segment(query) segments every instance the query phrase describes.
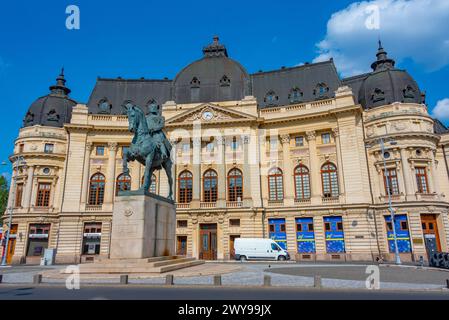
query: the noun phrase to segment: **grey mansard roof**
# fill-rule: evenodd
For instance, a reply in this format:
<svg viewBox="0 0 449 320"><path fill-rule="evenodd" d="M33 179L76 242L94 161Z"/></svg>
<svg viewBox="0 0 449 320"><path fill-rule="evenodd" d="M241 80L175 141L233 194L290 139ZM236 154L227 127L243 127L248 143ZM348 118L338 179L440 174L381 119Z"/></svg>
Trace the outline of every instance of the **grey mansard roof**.
<svg viewBox="0 0 449 320"><path fill-rule="evenodd" d="M288 105L292 103L299 103L306 102L334 97L334 93L341 84L334 64L332 60L313 64L306 64L301 66L290 68L285 68L273 71L256 73L251 75L253 94L256 98L260 108L266 108L281 105ZM274 99L267 98L269 94L274 94ZM319 86L323 86L324 90L320 93ZM295 90L300 94L298 96L293 94Z"/></svg>
<svg viewBox="0 0 449 320"><path fill-rule="evenodd" d="M406 71L395 68L395 61L389 57L380 42L376 60L372 65L372 72L344 79L340 79L333 60L264 72L249 74L241 64L229 57L226 47L220 43L218 37L214 37L213 42L203 48L203 57L182 69L173 80L165 79L156 80L143 79L114 79L98 78L87 104L90 114L123 114L123 106L129 103L140 105L146 112L148 104L161 105L168 101L173 101L179 104L241 100L246 96L252 95L256 98L259 108L267 108L314 101L333 97L339 86L346 85L351 87L356 101L366 109L397 102L424 103L424 97L417 83ZM24 127L36 124L61 127L70 120L72 107L77 103L69 97L70 90L66 87L63 72L57 79L57 84L50 87L51 93L36 100L30 107L24 121Z"/></svg>
<svg viewBox="0 0 449 320"><path fill-rule="evenodd" d="M63 124L70 122L72 113L72 108L78 103L69 97L70 89L65 86L66 81L64 77L64 70L62 69L61 73L56 80L56 84L50 87L50 93L47 95L39 98L31 104L23 120L23 127L26 127L36 125L40 125L54 127L63 127Z"/></svg>

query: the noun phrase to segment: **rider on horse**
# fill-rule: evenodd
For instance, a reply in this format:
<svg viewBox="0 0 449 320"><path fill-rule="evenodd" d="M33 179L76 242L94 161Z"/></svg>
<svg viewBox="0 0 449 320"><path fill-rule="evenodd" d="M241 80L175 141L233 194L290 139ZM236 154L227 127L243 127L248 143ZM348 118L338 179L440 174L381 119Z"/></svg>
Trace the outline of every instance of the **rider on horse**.
<svg viewBox="0 0 449 320"><path fill-rule="evenodd" d="M146 117L147 124L149 131L150 136L152 136L153 143L158 147L161 153L161 158L164 159L170 157L170 152L172 148L171 144L166 137L162 129L165 127L165 121L164 117L160 113L159 107L157 104L153 103L149 105L149 113Z"/></svg>

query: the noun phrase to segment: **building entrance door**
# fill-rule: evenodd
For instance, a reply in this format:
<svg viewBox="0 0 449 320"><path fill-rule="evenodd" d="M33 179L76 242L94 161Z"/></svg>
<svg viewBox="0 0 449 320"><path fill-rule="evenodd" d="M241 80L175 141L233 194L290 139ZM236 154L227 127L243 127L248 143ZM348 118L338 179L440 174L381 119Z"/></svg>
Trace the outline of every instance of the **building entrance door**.
<svg viewBox="0 0 449 320"><path fill-rule="evenodd" d="M200 224L200 248L199 259L210 260L217 260L217 224Z"/></svg>
<svg viewBox="0 0 449 320"><path fill-rule="evenodd" d="M177 239L177 255L186 255L187 253L187 236L178 236Z"/></svg>
<svg viewBox="0 0 449 320"><path fill-rule="evenodd" d="M434 252L441 251L441 249L437 226L436 216L432 214L424 214L426 215L421 215L422 225L423 232L426 249L429 256Z"/></svg>
<svg viewBox="0 0 449 320"><path fill-rule="evenodd" d="M235 249L234 245L235 243L235 239L240 238L240 235L230 235L230 242L229 246L230 254L230 259L235 259Z"/></svg>

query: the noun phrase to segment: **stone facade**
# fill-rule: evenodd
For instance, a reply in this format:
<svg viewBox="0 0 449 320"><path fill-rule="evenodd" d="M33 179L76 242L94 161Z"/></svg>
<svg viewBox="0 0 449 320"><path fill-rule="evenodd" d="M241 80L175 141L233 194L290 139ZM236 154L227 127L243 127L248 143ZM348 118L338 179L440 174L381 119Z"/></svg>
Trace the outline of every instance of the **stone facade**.
<svg viewBox="0 0 449 320"><path fill-rule="evenodd" d="M409 102L395 102L365 110L349 86L341 85L331 97L314 101L260 108L256 97L249 95L238 101L202 102L184 104L168 101L161 105L166 122L166 133L173 145L178 253L205 259L228 259L232 257L232 243L236 237L272 237L284 245L297 260L375 260L380 257L389 260L393 258L389 245L388 202L385 179L384 157L388 172L393 206L402 220L398 221L404 248L401 255L404 260L426 259L426 235L430 230L423 230L423 217L434 220L432 231L437 238L439 251L449 251L449 201L448 157L449 133L437 133L425 103ZM73 109L70 122L64 124L63 128L38 125L22 127L15 143L14 155L22 155L27 163L13 172L17 188L11 187L10 203L13 207L14 245L13 263L35 263L39 260L42 247L56 248L58 263L79 263L110 254L112 213L117 190L121 187L122 149L130 144L132 136L128 131L128 121L125 115L90 113L87 105L77 104ZM130 163L130 180L123 182L134 191L142 184L143 168L139 163ZM161 196L168 195L168 184L164 171L155 173L155 187L152 191ZM236 168L242 175L234 180L229 174ZM382 154L379 137L384 139L386 153ZM304 237L313 245L303 250ZM213 173L213 178L206 176L207 172ZM187 180L180 178L186 172Z"/></svg>

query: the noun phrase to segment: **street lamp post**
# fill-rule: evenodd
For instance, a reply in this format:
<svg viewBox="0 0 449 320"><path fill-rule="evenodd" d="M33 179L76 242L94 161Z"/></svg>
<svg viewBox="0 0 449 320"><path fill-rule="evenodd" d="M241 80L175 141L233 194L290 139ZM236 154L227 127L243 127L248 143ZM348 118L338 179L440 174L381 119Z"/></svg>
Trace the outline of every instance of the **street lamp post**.
<svg viewBox="0 0 449 320"><path fill-rule="evenodd" d="M4 247L2 259L1 266L5 266L7 265L6 260L8 249L10 234L12 223L12 218L14 203L15 194L16 188L16 184L18 169L20 164L26 164L22 156L19 156L15 158L15 164L16 174L12 177L13 183L11 197L12 198L8 201L10 205L9 204L8 211L9 215L8 228L5 241L5 247Z"/></svg>
<svg viewBox="0 0 449 320"><path fill-rule="evenodd" d="M392 228L394 241L395 253L395 258L396 264L400 265L401 264L401 260L399 254L397 239L396 229L395 222L395 212L392 206L390 183L386 164L385 153L385 149L383 137L379 139L381 149L384 168L384 173L388 198L388 205L390 213Z"/></svg>

